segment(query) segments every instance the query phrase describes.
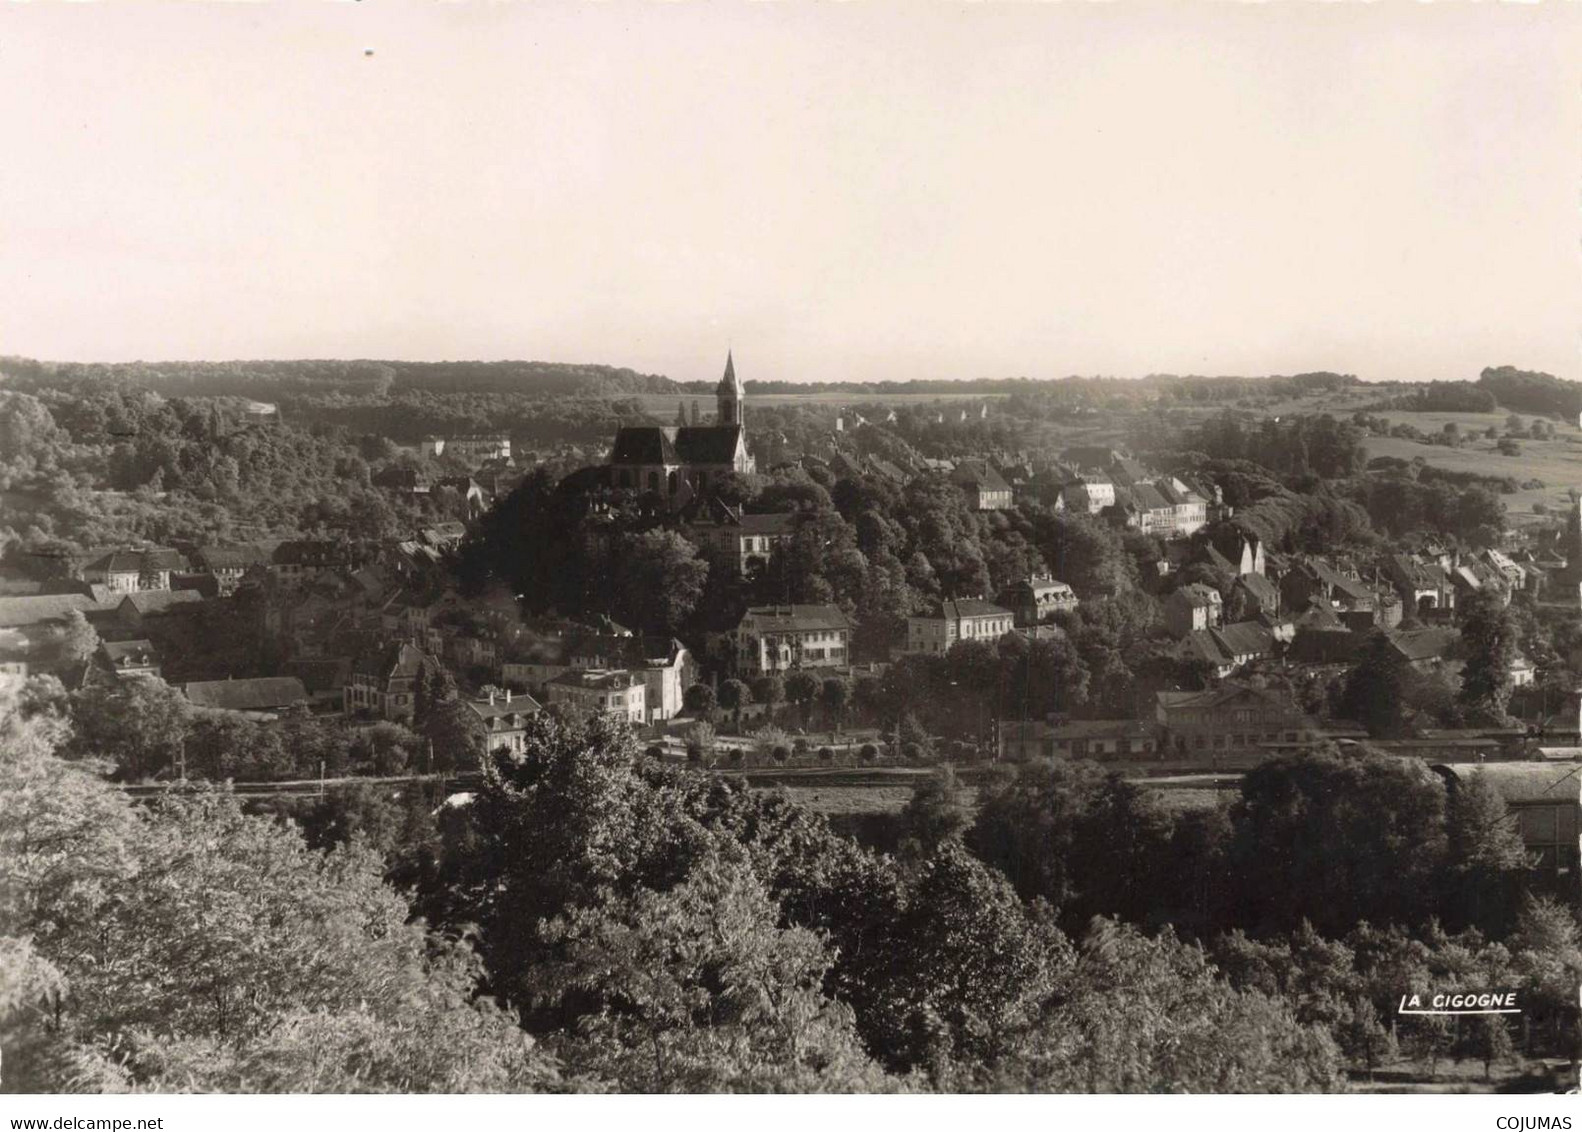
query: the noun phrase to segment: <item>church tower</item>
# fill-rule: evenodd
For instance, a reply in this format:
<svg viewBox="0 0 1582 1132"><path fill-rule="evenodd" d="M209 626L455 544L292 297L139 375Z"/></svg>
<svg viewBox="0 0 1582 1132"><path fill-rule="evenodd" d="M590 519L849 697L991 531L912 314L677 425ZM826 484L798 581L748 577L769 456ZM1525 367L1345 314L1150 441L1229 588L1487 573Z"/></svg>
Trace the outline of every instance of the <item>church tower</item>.
<svg viewBox="0 0 1582 1132"><path fill-rule="evenodd" d="M740 426L744 424L742 417L742 405L744 397L744 388L735 373L732 354L729 350L723 377L716 390L717 402L716 426Z"/></svg>

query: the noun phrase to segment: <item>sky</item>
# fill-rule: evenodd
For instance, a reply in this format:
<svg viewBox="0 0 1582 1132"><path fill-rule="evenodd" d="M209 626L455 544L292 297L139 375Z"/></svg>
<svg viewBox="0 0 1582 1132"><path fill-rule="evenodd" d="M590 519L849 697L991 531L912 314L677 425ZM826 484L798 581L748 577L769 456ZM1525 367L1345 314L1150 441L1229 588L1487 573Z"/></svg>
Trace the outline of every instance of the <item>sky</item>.
<svg viewBox="0 0 1582 1132"><path fill-rule="evenodd" d="M382 1L113 3L0 3L0 354L87 361L261 358L526 359L606 363L688 380L716 377L728 347L746 380L895 380L1026 376L1344 372L1375 380L1474 379L1485 365L1511 364L1581 379L1582 4L1232 3L395 3Z"/></svg>

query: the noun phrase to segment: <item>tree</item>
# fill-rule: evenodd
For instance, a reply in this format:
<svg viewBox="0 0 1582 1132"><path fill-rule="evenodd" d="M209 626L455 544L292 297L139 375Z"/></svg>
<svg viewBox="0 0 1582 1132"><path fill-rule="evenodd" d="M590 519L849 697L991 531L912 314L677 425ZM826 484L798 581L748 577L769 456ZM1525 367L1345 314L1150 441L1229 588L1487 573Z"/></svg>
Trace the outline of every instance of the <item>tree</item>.
<svg viewBox="0 0 1582 1132"><path fill-rule="evenodd" d="M1320 932L1341 934L1360 921L1420 923L1433 908L1439 872L1445 857L1445 791L1439 778L1425 766L1366 749L1347 754L1324 748L1266 760L1243 777L1240 798L1231 808L1232 836L1231 861L1236 877L1235 922L1289 930L1309 919Z"/></svg>
<svg viewBox="0 0 1582 1132"><path fill-rule="evenodd" d="M1481 768L1455 782L1448 799L1446 821L1447 846L1446 893L1442 914L1452 927L1475 926L1484 931L1502 934L1516 921L1531 860L1517 820Z"/></svg>
<svg viewBox="0 0 1582 1132"><path fill-rule="evenodd" d="M785 683L781 677L772 673L758 677L752 684L752 693L754 701L765 705L771 721L776 707L785 700Z"/></svg>
<svg viewBox="0 0 1582 1132"><path fill-rule="evenodd" d="M810 723L812 705L820 693L821 685L817 677L809 671L797 669L790 672L785 679L785 689L788 700L796 704L801 710L804 728Z"/></svg>
<svg viewBox="0 0 1582 1132"><path fill-rule="evenodd" d="M852 688L850 681L843 677L831 676L824 679L821 686L819 698L831 728L832 738L840 730L846 710L851 700Z"/></svg>
<svg viewBox="0 0 1582 1132"><path fill-rule="evenodd" d="M1518 653L1518 631L1500 594L1485 589L1473 594L1461 607L1461 635L1467 654L1458 701L1478 718L1489 724L1504 725L1509 718L1507 710L1512 688L1511 667Z"/></svg>
<svg viewBox="0 0 1582 1132"><path fill-rule="evenodd" d="M747 684L740 680L732 678L722 682L719 692L719 705L732 713L735 730L739 733L741 729L742 710L753 702L753 694Z"/></svg>
<svg viewBox="0 0 1582 1132"><path fill-rule="evenodd" d="M721 849L698 861L681 883L662 891L645 888L568 913L548 926L547 936L564 958L534 973L539 994L549 997L582 996L598 1004L570 1038L557 1043L572 1067L611 1081L627 1091L666 1092L873 1090L883 1080L858 1043L850 1011L824 997L820 987L831 960L816 935L804 928L779 926L779 910L739 850Z"/></svg>
<svg viewBox="0 0 1582 1132"><path fill-rule="evenodd" d="M126 781L139 781L170 775L179 763L192 714L190 706L181 693L154 676L134 680L86 686L73 696L72 713L75 731L70 750L81 757L110 759L117 767L117 776Z"/></svg>
<svg viewBox="0 0 1582 1132"><path fill-rule="evenodd" d="M1167 858L1172 823L1154 798L1135 785L1087 761L1040 760L1016 766L980 790L979 812L968 842L984 860L999 867L1025 899L1043 898L1060 912L1064 926L1080 929L1093 915L1117 915L1140 922L1154 909L1168 904L1176 895L1163 889L1158 863Z"/></svg>
<svg viewBox="0 0 1582 1132"><path fill-rule="evenodd" d="M1348 674L1337 707L1343 718L1353 719L1367 728L1369 735L1376 738L1394 738L1406 733L1406 691L1410 675L1409 665L1384 632L1377 630L1370 634L1357 663Z"/></svg>
<svg viewBox="0 0 1582 1132"><path fill-rule="evenodd" d="M694 683L687 688L683 696L683 705L687 711L702 720L712 722L717 712L717 697L713 688L703 683Z"/></svg>
<svg viewBox="0 0 1582 1132"><path fill-rule="evenodd" d="M432 746L433 762L430 771L472 771L482 753L482 739L475 723L476 717L471 708L457 696L436 701L431 705L422 733Z"/></svg>
<svg viewBox="0 0 1582 1132"><path fill-rule="evenodd" d="M1075 960L1062 969L1051 1007L1018 1035L988 1084L997 1091L1106 1092L1325 1092L1345 1087L1335 1042L1321 1027L1299 1020L1286 1002L1257 990L1235 989L1219 976L1200 948L1180 943L1169 929L1149 938L1131 926L1098 919L1087 930Z"/></svg>
<svg viewBox="0 0 1582 1132"><path fill-rule="evenodd" d="M972 812L967 794L959 782L952 767L947 764L939 767L926 779L915 787L912 795L900 815L900 839L907 852L915 856L928 856L946 841L959 841L972 822Z"/></svg>
<svg viewBox="0 0 1582 1132"><path fill-rule="evenodd" d="M68 668L88 662L98 650L100 642L99 635L80 609L69 610L56 642L57 652L60 663Z"/></svg>
<svg viewBox="0 0 1582 1132"><path fill-rule="evenodd" d="M69 725L59 706L47 706L54 678L0 676L0 810L7 816L0 823L0 1037L5 1053L5 1082L14 1091L50 1091L63 1037L52 1022L66 1004L72 971L63 958L71 953L70 942L93 929L108 902L135 868L129 848L137 833L137 820L127 799L102 781L107 762L61 759L54 753L65 742Z"/></svg>
<svg viewBox="0 0 1582 1132"><path fill-rule="evenodd" d="M657 530L624 537L613 562L615 599L618 613L646 632L659 635L673 635L693 612L704 591L709 568L690 542L674 531Z"/></svg>

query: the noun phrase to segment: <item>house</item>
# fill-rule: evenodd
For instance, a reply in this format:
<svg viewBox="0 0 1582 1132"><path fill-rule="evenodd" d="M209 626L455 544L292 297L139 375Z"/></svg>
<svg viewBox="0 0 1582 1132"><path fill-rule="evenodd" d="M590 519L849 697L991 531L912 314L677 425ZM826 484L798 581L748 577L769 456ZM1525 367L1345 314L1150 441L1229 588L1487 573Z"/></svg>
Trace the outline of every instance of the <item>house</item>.
<svg viewBox="0 0 1582 1132"><path fill-rule="evenodd" d="M1196 630L1186 636L1179 647L1184 656L1202 660L1210 664L1217 676L1226 677L1252 661L1274 655L1276 638L1274 632L1268 627L1257 621L1244 621L1213 628Z"/></svg>
<svg viewBox="0 0 1582 1132"><path fill-rule="evenodd" d="M1290 609L1305 609L1313 600L1328 603L1349 627L1364 631L1378 624L1383 603L1379 593L1356 577L1342 572L1323 560L1309 559L1297 563L1280 579L1281 602ZM1400 608L1398 604L1394 606L1396 623L1400 621Z"/></svg>
<svg viewBox="0 0 1582 1132"><path fill-rule="evenodd" d="M160 659L151 641L144 639L126 641L102 642L98 651L98 661L118 677L161 676Z"/></svg>
<svg viewBox="0 0 1582 1132"><path fill-rule="evenodd" d="M288 585L297 585L327 571L332 571L345 564L346 557L342 548L333 542L322 540L288 540L276 547L271 557L270 571L278 580Z"/></svg>
<svg viewBox="0 0 1582 1132"><path fill-rule="evenodd" d="M1390 643L1395 652L1415 669L1425 673L1433 671L1443 665L1451 650L1459 640L1459 631L1448 628L1425 628L1420 630L1398 631L1390 634Z"/></svg>
<svg viewBox="0 0 1582 1132"><path fill-rule="evenodd" d="M849 666L852 625L843 612L835 605L781 605L749 608L733 633L738 668L742 673L754 676L797 668L844 668Z"/></svg>
<svg viewBox="0 0 1582 1132"><path fill-rule="evenodd" d="M1261 616L1271 618L1278 617L1280 606L1280 590L1276 584L1261 573L1243 573L1238 575L1232 585L1232 602L1239 607L1246 617Z"/></svg>
<svg viewBox="0 0 1582 1132"><path fill-rule="evenodd" d="M459 521L444 521L425 528L418 532L418 539L422 544L443 552L459 548L467 533L466 525ZM439 485L448 481L439 481Z"/></svg>
<svg viewBox="0 0 1582 1132"><path fill-rule="evenodd" d="M1015 615L1009 610L990 602L974 599L942 600L929 614L908 617L907 653L943 655L958 641L980 640L992 643L1015 627Z"/></svg>
<svg viewBox="0 0 1582 1132"><path fill-rule="evenodd" d="M1455 588L1444 568L1435 560L1426 561L1404 554L1393 554L1387 559L1386 569L1405 607L1420 619L1431 619L1454 610Z"/></svg>
<svg viewBox="0 0 1582 1132"><path fill-rule="evenodd" d="M1443 777L1448 791L1455 791L1473 775L1481 773L1502 798L1516 819L1525 847L1535 855L1535 868L1556 882L1574 883L1577 873L1582 834L1582 776L1576 767L1542 762L1491 762L1434 765L1433 769Z"/></svg>
<svg viewBox="0 0 1582 1132"><path fill-rule="evenodd" d="M348 713L410 723L415 710L416 681L438 667L438 662L416 646L403 642L364 654L354 661L344 696L345 709Z"/></svg>
<svg viewBox="0 0 1582 1132"><path fill-rule="evenodd" d="M949 477L952 483L961 488L967 497L969 505L974 511L993 511L1009 509L1012 505L1012 489L994 468L983 460L964 460L956 467Z"/></svg>
<svg viewBox="0 0 1582 1132"><path fill-rule="evenodd" d="M704 501L696 501L683 512L680 533L700 549L710 561L722 563L739 577L752 577L766 566L774 549L793 537L797 515L793 512L750 514L725 503L715 495Z"/></svg>
<svg viewBox="0 0 1582 1132"><path fill-rule="evenodd" d="M594 669L567 672L549 681L546 687L548 701L551 705L562 704L592 713L605 713L638 725L646 721L646 683L639 675L625 670Z"/></svg>
<svg viewBox="0 0 1582 1132"><path fill-rule="evenodd" d="M232 593L241 583L248 570L254 567L266 567L271 560L272 550L260 544L244 544L233 546L207 546L198 548L193 557L193 564L198 570L212 575L217 579L220 593L226 595Z"/></svg>
<svg viewBox="0 0 1582 1132"><path fill-rule="evenodd" d="M101 617L113 613L123 599L116 597L112 600L100 601L87 594L77 593L60 594L37 594L0 597L0 629L25 629L64 621L72 610L76 610L91 618Z"/></svg>
<svg viewBox="0 0 1582 1132"><path fill-rule="evenodd" d="M1061 499L1067 510L1097 515L1106 508L1115 505L1117 501L1115 485L1107 477L1088 473L1065 485L1061 490Z"/></svg>
<svg viewBox="0 0 1582 1132"><path fill-rule="evenodd" d="M193 706L254 714L272 714L297 705L308 706L309 696L301 681L294 677L256 677L251 678L190 682L182 686L183 693Z"/></svg>
<svg viewBox="0 0 1582 1132"><path fill-rule="evenodd" d="M1513 688L1532 687L1536 679L1536 667L1532 661L1524 655L1518 654L1512 661L1509 669Z"/></svg>
<svg viewBox="0 0 1582 1132"><path fill-rule="evenodd" d="M502 683L546 694L549 682L568 672L625 668L642 678L647 689L645 695L646 723L670 719L681 713L685 689L697 680L698 668L690 651L676 639L607 634L576 626L564 631L524 633L508 645L510 658L500 665Z"/></svg>
<svg viewBox="0 0 1582 1132"><path fill-rule="evenodd" d="M1045 622L1056 613L1077 608L1079 600L1068 584L1056 580L1050 574L1038 574L1013 583L997 595L997 603L1012 611L1016 626L1023 627Z"/></svg>
<svg viewBox="0 0 1582 1132"><path fill-rule="evenodd" d="M1482 551L1481 560L1485 565L1499 576L1505 589L1513 593L1525 589L1528 581L1526 569L1503 551L1491 547Z"/></svg>
<svg viewBox="0 0 1582 1132"><path fill-rule="evenodd" d="M506 434L475 434L450 437L427 436L420 443L420 449L424 456L435 457L448 455L468 463L479 464L492 459L510 461L512 457L511 437Z"/></svg>
<svg viewBox="0 0 1582 1132"><path fill-rule="evenodd" d="M201 594L192 590L148 590L128 594L117 604L115 612L116 619L131 629L141 629L148 618L193 611L203 606L205 600Z"/></svg>
<svg viewBox="0 0 1582 1132"><path fill-rule="evenodd" d="M617 488L645 492L664 501L669 510L679 509L696 496L707 493L727 473L751 474L757 466L748 449L743 416L744 389L735 372L733 358L728 354L724 375L716 389L717 415L714 425L626 426L618 430L608 462L611 485Z"/></svg>
<svg viewBox="0 0 1582 1132"><path fill-rule="evenodd" d="M1163 604L1165 626L1174 637L1183 639L1193 632L1218 627L1223 621L1223 601L1218 591L1202 583L1190 583L1177 589L1166 598Z"/></svg>
<svg viewBox="0 0 1582 1132"><path fill-rule="evenodd" d="M518 754L524 750L526 722L529 716L541 710L540 705L531 697L525 694L516 694L509 690L498 692L491 689L484 699L465 701L469 712L468 718L485 751L492 752L502 749Z"/></svg>
<svg viewBox="0 0 1582 1132"><path fill-rule="evenodd" d="M82 568L82 579L88 583L104 585L111 593L131 593L143 590L165 590L169 588L169 580L171 572L186 570L186 560L176 551L166 548L154 548L146 550L116 550L100 556Z"/></svg>
<svg viewBox="0 0 1582 1132"><path fill-rule="evenodd" d="M1162 731L1161 747L1178 756L1242 758L1266 753L1271 744L1317 742L1327 735L1286 694L1228 681L1218 687L1198 692L1163 691L1156 694L1156 720Z"/></svg>
<svg viewBox="0 0 1582 1132"><path fill-rule="evenodd" d="M1168 538L1186 538L1198 532L1207 524L1208 501L1190 486L1177 477L1163 477L1153 482L1154 490L1164 498L1171 509L1171 514L1164 529L1159 533Z"/></svg>
<svg viewBox="0 0 1582 1132"><path fill-rule="evenodd" d="M1065 757L1108 759L1153 758L1158 754L1157 737L1153 726L1142 720L1124 719L1120 720L1085 720L1060 723L1037 721L1001 721L998 728L1000 758L1013 760Z"/></svg>

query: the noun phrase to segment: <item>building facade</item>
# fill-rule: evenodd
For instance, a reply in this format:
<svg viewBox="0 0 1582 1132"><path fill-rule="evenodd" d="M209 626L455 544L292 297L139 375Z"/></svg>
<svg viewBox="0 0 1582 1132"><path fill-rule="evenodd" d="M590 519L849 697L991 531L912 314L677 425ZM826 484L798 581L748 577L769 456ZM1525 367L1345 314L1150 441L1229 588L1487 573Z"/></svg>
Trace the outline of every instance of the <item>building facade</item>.
<svg viewBox="0 0 1582 1132"><path fill-rule="evenodd" d="M608 714L635 725L642 725L646 719L646 684L640 675L624 670L595 669L567 672L549 681L546 688L549 703L565 705L594 714Z"/></svg>
<svg viewBox="0 0 1582 1132"><path fill-rule="evenodd" d="M737 665L741 673L752 676L783 672L796 668L844 668L850 665L851 623L837 606L830 605L788 605L749 608L734 633Z"/></svg>
<svg viewBox="0 0 1582 1132"><path fill-rule="evenodd" d="M907 652L942 656L958 641L971 640L996 641L1015 627L1016 619L1012 611L990 602L975 599L943 600L930 614L908 617Z"/></svg>

